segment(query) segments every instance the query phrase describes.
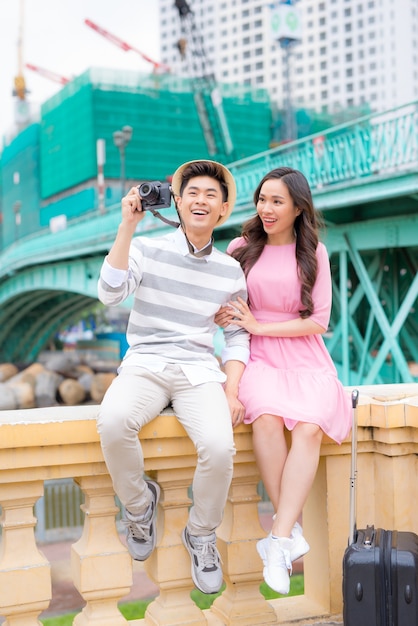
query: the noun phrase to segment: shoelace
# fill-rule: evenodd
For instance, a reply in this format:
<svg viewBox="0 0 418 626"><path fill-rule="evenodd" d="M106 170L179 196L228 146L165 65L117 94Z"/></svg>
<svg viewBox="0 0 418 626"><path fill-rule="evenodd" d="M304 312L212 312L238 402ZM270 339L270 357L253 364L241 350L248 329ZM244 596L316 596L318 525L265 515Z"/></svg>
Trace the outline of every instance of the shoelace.
<svg viewBox="0 0 418 626"><path fill-rule="evenodd" d="M152 517L153 510L151 506L150 512L146 514L146 519L142 519L137 521L129 519L124 519L122 523L126 526L130 534L135 540L144 541L149 541L151 538L151 526L150 522Z"/></svg>
<svg viewBox="0 0 418 626"><path fill-rule="evenodd" d="M196 551L198 552L199 558L203 563L202 569L208 570L217 568L220 559L218 551L214 543L210 542L195 542L193 546Z"/></svg>

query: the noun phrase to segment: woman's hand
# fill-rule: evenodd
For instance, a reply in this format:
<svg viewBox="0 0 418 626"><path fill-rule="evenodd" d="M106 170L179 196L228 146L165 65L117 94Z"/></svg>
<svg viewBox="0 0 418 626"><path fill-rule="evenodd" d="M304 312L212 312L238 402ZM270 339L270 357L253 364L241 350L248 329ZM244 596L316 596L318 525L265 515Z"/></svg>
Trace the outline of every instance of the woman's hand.
<svg viewBox="0 0 418 626"><path fill-rule="evenodd" d="M230 322L247 330L251 334L257 335L262 334L262 325L259 323L251 312L247 303L239 296L237 301L229 302L227 308L230 310L231 322Z"/></svg>

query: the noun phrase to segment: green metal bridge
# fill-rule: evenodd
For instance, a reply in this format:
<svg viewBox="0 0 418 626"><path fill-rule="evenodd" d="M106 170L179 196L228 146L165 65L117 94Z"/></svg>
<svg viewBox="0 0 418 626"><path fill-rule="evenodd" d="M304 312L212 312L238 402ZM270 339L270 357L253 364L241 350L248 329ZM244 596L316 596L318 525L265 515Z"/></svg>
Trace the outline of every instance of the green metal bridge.
<svg viewBox="0 0 418 626"><path fill-rule="evenodd" d="M237 206L226 226L217 232L217 245L222 248L238 233L242 222L254 213L252 194L262 176L272 168L285 165L301 170L310 181L316 207L325 217L326 229L323 236L331 258L334 297L331 324L326 336L327 346L345 385L417 381L418 365L418 101L381 114L364 117L354 121L230 164L238 185ZM116 205L101 215L98 210L68 223L67 229L57 232L41 231L10 246L0 254L0 361L27 362L33 360L60 328L77 320L81 313L97 306L96 287L100 265L115 236L120 217L120 206ZM159 235L169 228L149 215L140 223L140 232L151 236Z"/></svg>

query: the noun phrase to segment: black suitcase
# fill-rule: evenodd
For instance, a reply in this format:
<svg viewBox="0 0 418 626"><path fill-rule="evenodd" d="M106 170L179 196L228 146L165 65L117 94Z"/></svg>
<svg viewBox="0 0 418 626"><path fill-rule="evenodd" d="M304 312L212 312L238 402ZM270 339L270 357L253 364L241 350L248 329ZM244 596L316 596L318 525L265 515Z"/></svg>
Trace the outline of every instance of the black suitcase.
<svg viewBox="0 0 418 626"><path fill-rule="evenodd" d="M350 487L350 529L349 544L343 556L343 614L344 626L418 626L418 537L415 533L385 530L368 525L366 529L356 529L357 429L357 414L358 390L352 392L353 419Z"/></svg>

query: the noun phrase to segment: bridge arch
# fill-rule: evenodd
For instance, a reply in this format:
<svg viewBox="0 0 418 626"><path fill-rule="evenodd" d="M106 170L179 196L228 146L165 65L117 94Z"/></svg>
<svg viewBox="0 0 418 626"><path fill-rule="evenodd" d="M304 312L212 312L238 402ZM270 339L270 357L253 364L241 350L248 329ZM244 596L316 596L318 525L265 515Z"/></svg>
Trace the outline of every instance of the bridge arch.
<svg viewBox="0 0 418 626"><path fill-rule="evenodd" d="M4 360L16 362L29 362L35 359L40 350L53 338L58 330L77 320L80 314L97 307L97 280L102 257L96 259L78 260L26 268L8 279L6 288L1 289L0 304L0 342Z"/></svg>

